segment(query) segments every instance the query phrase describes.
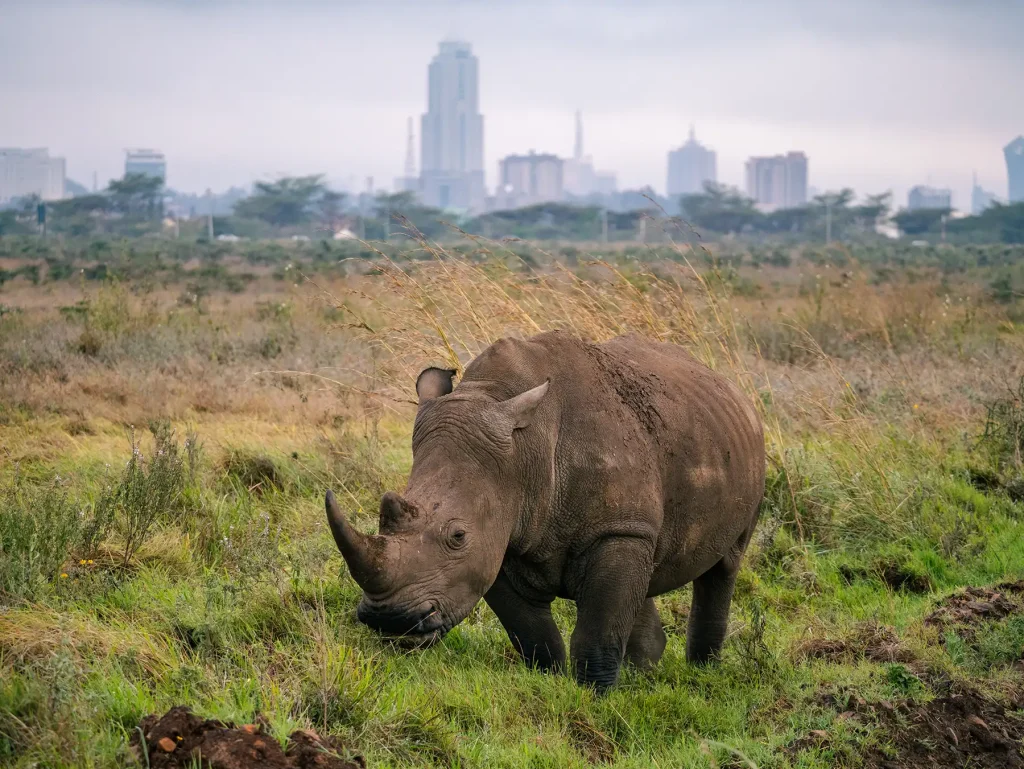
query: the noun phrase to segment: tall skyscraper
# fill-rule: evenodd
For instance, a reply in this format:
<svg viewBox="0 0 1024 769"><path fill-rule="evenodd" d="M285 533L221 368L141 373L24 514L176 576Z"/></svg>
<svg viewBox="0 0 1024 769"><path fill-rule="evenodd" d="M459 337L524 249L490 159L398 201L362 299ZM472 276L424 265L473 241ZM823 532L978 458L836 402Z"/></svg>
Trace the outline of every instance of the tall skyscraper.
<svg viewBox="0 0 1024 769"><path fill-rule="evenodd" d="M496 197L498 208L514 208L541 203L561 200L563 196L563 167L565 161L552 154L538 154L532 151L526 155L509 155L500 161L500 180Z"/></svg>
<svg viewBox="0 0 1024 769"><path fill-rule="evenodd" d="M691 125L688 141L680 147L668 153L667 194L671 198L686 194L700 193L703 189L705 182L717 182L716 161L716 152L696 141L694 129Z"/></svg>
<svg viewBox="0 0 1024 769"><path fill-rule="evenodd" d="M1019 136L1003 148L1007 166L1008 184L1008 199L1009 203L1024 202L1024 136Z"/></svg>
<svg viewBox="0 0 1024 769"><path fill-rule="evenodd" d="M133 149L126 151L125 176L135 174L158 177L162 180L166 180L166 159L163 153L152 149Z"/></svg>
<svg viewBox="0 0 1024 769"><path fill-rule="evenodd" d="M798 207L807 204L808 176L808 158L803 152L790 152L785 155L762 157L751 157L746 164L746 172L747 194L764 210Z"/></svg>
<svg viewBox="0 0 1024 769"><path fill-rule="evenodd" d="M428 110L421 118L421 195L425 204L435 207L478 211L483 209L485 200L483 156L483 116L479 113L478 90L478 61L468 43L453 41L440 42L438 54L431 61L428 72Z"/></svg>
<svg viewBox="0 0 1024 769"><path fill-rule="evenodd" d="M0 203L7 203L14 199L38 195L43 201L58 200L65 197L65 158L50 157L46 148L21 149L17 148L0 148Z"/></svg>
<svg viewBox="0 0 1024 769"><path fill-rule="evenodd" d="M948 189L940 189L922 185L917 185L909 190L908 197L908 210L937 209L951 209L952 192Z"/></svg>

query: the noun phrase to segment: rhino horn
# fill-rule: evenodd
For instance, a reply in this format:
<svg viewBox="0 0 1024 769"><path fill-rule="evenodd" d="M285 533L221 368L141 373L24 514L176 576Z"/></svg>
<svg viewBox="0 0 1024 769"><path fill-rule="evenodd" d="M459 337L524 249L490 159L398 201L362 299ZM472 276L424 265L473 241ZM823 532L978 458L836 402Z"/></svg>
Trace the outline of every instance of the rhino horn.
<svg viewBox="0 0 1024 769"><path fill-rule="evenodd" d="M335 541L355 580L366 593L381 593L386 592L389 582L384 568L385 564L386 539L379 535L364 535L354 528L340 511L333 492L328 489L325 501L327 519Z"/></svg>

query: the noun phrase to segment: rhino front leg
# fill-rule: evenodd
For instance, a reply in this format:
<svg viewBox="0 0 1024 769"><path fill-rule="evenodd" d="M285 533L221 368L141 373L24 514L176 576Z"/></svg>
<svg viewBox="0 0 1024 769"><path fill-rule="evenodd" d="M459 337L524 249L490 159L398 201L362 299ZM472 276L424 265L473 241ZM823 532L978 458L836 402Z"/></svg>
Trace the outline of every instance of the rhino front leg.
<svg viewBox="0 0 1024 769"><path fill-rule="evenodd" d="M588 553L582 581L576 596L578 618L571 640L571 654L577 680L582 684L592 685L602 693L616 683L630 636L640 612L645 603L653 569L653 543L634 537L617 537L602 541Z"/></svg>
<svg viewBox="0 0 1024 769"><path fill-rule="evenodd" d="M543 601L530 600L518 593L502 571L484 598L501 622L515 648L527 665L547 671L561 671L565 664L565 651L563 639L553 619L551 611L551 600Z"/></svg>
<svg viewBox="0 0 1024 769"><path fill-rule="evenodd" d="M648 598L639 612L627 643L626 654L626 659L640 670L649 670L656 666L663 654L667 640L659 614L653 598Z"/></svg>

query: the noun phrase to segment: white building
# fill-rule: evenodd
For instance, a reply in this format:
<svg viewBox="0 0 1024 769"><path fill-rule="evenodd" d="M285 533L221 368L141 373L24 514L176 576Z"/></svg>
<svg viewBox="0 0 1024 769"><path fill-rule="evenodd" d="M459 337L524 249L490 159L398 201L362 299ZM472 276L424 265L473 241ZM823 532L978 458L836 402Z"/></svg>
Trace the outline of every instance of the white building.
<svg viewBox="0 0 1024 769"><path fill-rule="evenodd" d="M806 205L808 198L808 158L803 152L790 152L784 155L760 157L751 157L746 164L746 186L748 196L753 199L760 209L768 211L784 208L791 208Z"/></svg>
<svg viewBox="0 0 1024 769"><path fill-rule="evenodd" d="M497 208L515 208L547 202L558 201L563 198L563 160L552 154L538 154L531 151L526 155L511 155L501 159L499 174L500 179L496 197Z"/></svg>
<svg viewBox="0 0 1024 769"><path fill-rule="evenodd" d="M431 61L428 72L428 109L421 119L421 161L420 192L423 202L428 206L476 211L482 210L485 202L483 132L483 116L479 113L478 90L478 61L468 43L449 41L440 43L439 52Z"/></svg>
<svg viewBox="0 0 1024 769"><path fill-rule="evenodd" d="M166 182L166 159L163 153L152 149L135 149L126 151L125 170L125 177L132 174L157 177Z"/></svg>
<svg viewBox="0 0 1024 769"><path fill-rule="evenodd" d="M703 192L705 182L717 182L716 153L696 140L694 130L691 125L688 141L680 147L668 153L667 186L667 194L671 199L683 195Z"/></svg>
<svg viewBox="0 0 1024 769"><path fill-rule="evenodd" d="M988 208L994 205L998 202L998 198L996 194L984 189L978 184L976 173L972 182L971 205L971 214L976 216L981 214Z"/></svg>
<svg viewBox="0 0 1024 769"><path fill-rule="evenodd" d="M1007 167L1008 185L1008 202L1013 203L1024 202L1024 134L1010 142L1004 149L1004 154Z"/></svg>
<svg viewBox="0 0 1024 769"><path fill-rule="evenodd" d="M948 189L940 189L922 185L918 185L910 189L908 196L908 210L937 209L951 209L952 192Z"/></svg>
<svg viewBox="0 0 1024 769"><path fill-rule="evenodd" d="M15 148L0 148L0 204L7 203L14 199L37 195L44 201L59 200L65 198L65 182L66 166L64 158L50 157L46 148L25 149Z"/></svg>

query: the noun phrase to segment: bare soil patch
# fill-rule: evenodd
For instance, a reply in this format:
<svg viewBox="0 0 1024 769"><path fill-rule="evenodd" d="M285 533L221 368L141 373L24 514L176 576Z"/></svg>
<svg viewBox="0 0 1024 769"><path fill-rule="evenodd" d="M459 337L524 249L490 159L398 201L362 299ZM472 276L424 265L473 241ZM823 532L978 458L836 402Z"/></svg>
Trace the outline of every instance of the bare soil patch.
<svg viewBox="0 0 1024 769"><path fill-rule="evenodd" d="M905 715L894 709L875 708L875 712L879 722L892 736L897 756L891 759L878 749L869 755L866 765L869 769L925 769L959 767L971 767L975 769L1015 769L1024 767L1024 756L1021 749L1024 738L1024 720L1018 712L1021 702L1008 706L994 702L971 690L965 690L937 698L927 703L912 706Z"/></svg>
<svg viewBox="0 0 1024 769"><path fill-rule="evenodd" d="M999 620L1024 609L1022 598L1024 591L1024 579L1023 581L1003 583L992 588L970 586L943 599L939 604L924 620L925 625L935 627L942 631L954 629L968 641L975 635L978 626L986 622Z"/></svg>
<svg viewBox="0 0 1024 769"><path fill-rule="evenodd" d="M796 650L796 657L804 659L821 659L832 662L849 661L855 659L865 659L875 662L912 662L916 658L910 650L903 647L898 636L893 628L872 622L859 624L849 637L842 639L809 639L801 643Z"/></svg>
<svg viewBox="0 0 1024 769"><path fill-rule="evenodd" d="M237 727L233 724L199 718L189 708L180 706L171 709L162 717L151 715L143 719L133 738L132 745L151 769L190 769L198 763L211 769L365 769L365 762L361 757L343 758L348 752L333 738L323 738L312 731L296 731L290 737L285 751L272 736L266 733L263 724L249 724Z"/></svg>
<svg viewBox="0 0 1024 769"><path fill-rule="evenodd" d="M998 703L973 690L951 688L947 693L926 703L911 701L896 703L886 701L868 702L854 693L826 693L821 698L822 705L840 710L839 719L875 725L889 735L887 749L874 748L864 756L866 769L948 769L963 767L974 769L1023 769L1024 713L1019 713L1024 702ZM827 730L815 730L791 743L787 750L792 754L814 747L827 748L833 737Z"/></svg>

